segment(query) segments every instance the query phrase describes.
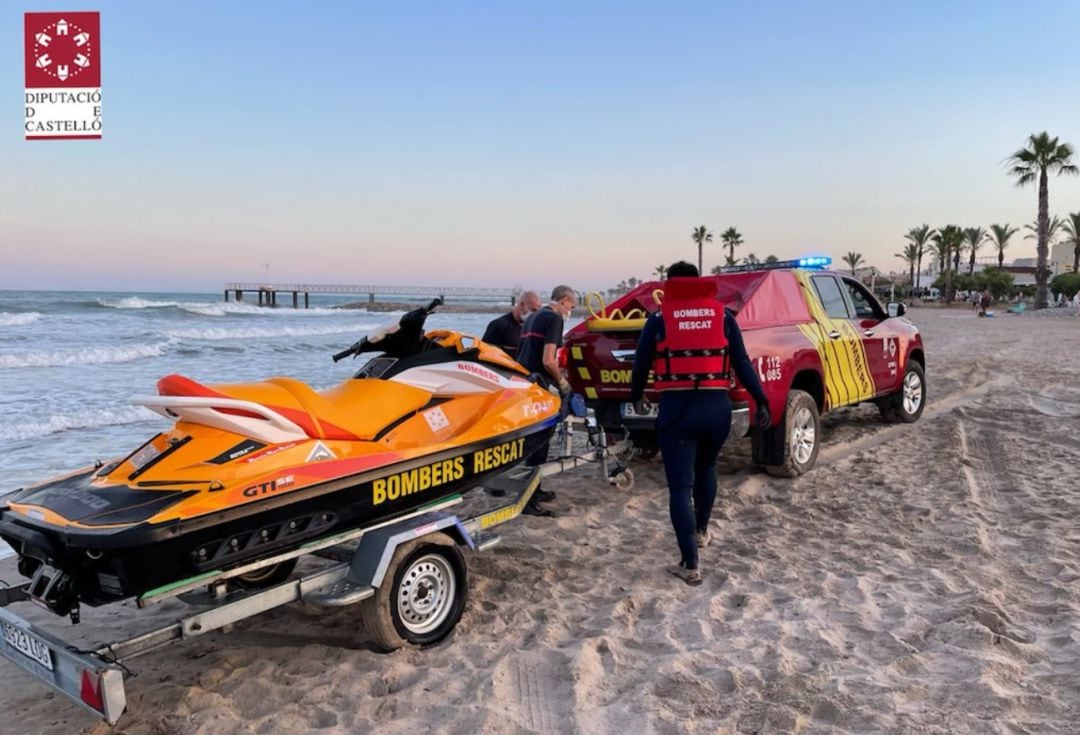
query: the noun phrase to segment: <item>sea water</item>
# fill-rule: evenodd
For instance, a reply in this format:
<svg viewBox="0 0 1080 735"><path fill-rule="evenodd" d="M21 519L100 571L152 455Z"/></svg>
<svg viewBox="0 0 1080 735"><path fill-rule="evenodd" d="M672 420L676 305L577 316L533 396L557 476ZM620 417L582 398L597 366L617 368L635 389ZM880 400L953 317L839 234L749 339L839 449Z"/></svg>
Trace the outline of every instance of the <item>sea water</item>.
<svg viewBox="0 0 1080 735"><path fill-rule="evenodd" d="M125 455L170 424L164 418L131 402L136 395L156 395L156 381L167 374L180 373L202 383L248 382L276 375L292 376L322 390L349 378L362 363L357 359L334 364L330 356L384 323L395 322L402 312L379 313L332 308L348 299L313 295L309 309L259 307L248 302L225 302L211 294L103 293L0 291L0 495L55 475ZM428 318L427 328L448 328L479 336L494 313L435 313ZM0 541L0 556L11 551Z"/></svg>

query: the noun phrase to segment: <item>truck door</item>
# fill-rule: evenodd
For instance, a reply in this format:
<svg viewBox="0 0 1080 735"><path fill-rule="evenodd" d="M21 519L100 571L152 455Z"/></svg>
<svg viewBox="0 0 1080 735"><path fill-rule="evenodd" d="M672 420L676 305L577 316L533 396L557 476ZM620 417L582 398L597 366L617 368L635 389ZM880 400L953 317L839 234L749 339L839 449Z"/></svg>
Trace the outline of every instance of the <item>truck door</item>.
<svg viewBox="0 0 1080 735"><path fill-rule="evenodd" d="M842 281L851 312L853 325L861 337L875 388L875 395L882 395L893 392L898 380L898 346L897 341L886 324L887 314L867 288L855 279L844 277Z"/></svg>
<svg viewBox="0 0 1080 735"><path fill-rule="evenodd" d="M855 404L873 397L874 386L862 340L852 320L853 315L843 288L835 275L823 273L810 276L813 293L808 295L808 303L815 322L812 333L808 335L817 346L823 365L828 408Z"/></svg>

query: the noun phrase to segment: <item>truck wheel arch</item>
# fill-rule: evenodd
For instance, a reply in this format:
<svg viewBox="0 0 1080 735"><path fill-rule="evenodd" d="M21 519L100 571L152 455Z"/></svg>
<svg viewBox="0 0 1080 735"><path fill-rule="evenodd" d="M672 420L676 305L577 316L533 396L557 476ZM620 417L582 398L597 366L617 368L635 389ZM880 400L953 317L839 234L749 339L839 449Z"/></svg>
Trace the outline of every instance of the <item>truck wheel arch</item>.
<svg viewBox="0 0 1080 735"><path fill-rule="evenodd" d="M926 367L925 362L925 356L921 348L915 348L908 354L908 361L915 361L923 368L924 372Z"/></svg>
<svg viewBox="0 0 1080 735"><path fill-rule="evenodd" d="M825 390L823 380L819 371L813 369L805 368L796 373L789 387L787 392L794 390L801 390L807 393L813 397L817 405L819 413L825 413Z"/></svg>

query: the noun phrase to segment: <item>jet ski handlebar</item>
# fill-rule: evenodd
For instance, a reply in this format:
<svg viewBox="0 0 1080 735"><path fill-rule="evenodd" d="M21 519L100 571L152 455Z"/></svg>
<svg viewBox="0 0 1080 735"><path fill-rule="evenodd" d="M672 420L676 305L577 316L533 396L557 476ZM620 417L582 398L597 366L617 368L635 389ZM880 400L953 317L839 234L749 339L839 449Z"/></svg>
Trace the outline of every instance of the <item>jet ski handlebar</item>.
<svg viewBox="0 0 1080 735"><path fill-rule="evenodd" d="M348 348L333 355L332 359L335 363L350 356L355 356L364 352L380 351L392 356L406 356L419 351L422 347L423 325L428 315L435 311L437 307L443 304L443 299L440 297L432 300L426 307L421 307L408 312L402 316L398 322L380 327Z"/></svg>

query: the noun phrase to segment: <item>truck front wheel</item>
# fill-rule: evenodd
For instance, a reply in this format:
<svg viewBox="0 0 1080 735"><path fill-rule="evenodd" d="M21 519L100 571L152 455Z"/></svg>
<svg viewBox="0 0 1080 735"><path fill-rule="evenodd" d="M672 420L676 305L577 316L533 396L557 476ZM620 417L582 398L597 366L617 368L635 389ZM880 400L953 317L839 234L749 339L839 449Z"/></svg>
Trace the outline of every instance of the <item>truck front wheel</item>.
<svg viewBox="0 0 1080 735"><path fill-rule="evenodd" d="M880 399L878 405L883 419L889 423L912 423L919 419L924 409L926 394L925 374L921 364L909 359L905 372L900 391Z"/></svg>
<svg viewBox="0 0 1080 735"><path fill-rule="evenodd" d="M821 431L820 417L816 401L811 395L801 390L794 389L789 392L782 421L784 446L784 459L782 464L765 466L766 471L771 475L783 477L796 477L806 472L813 467L818 454Z"/></svg>

